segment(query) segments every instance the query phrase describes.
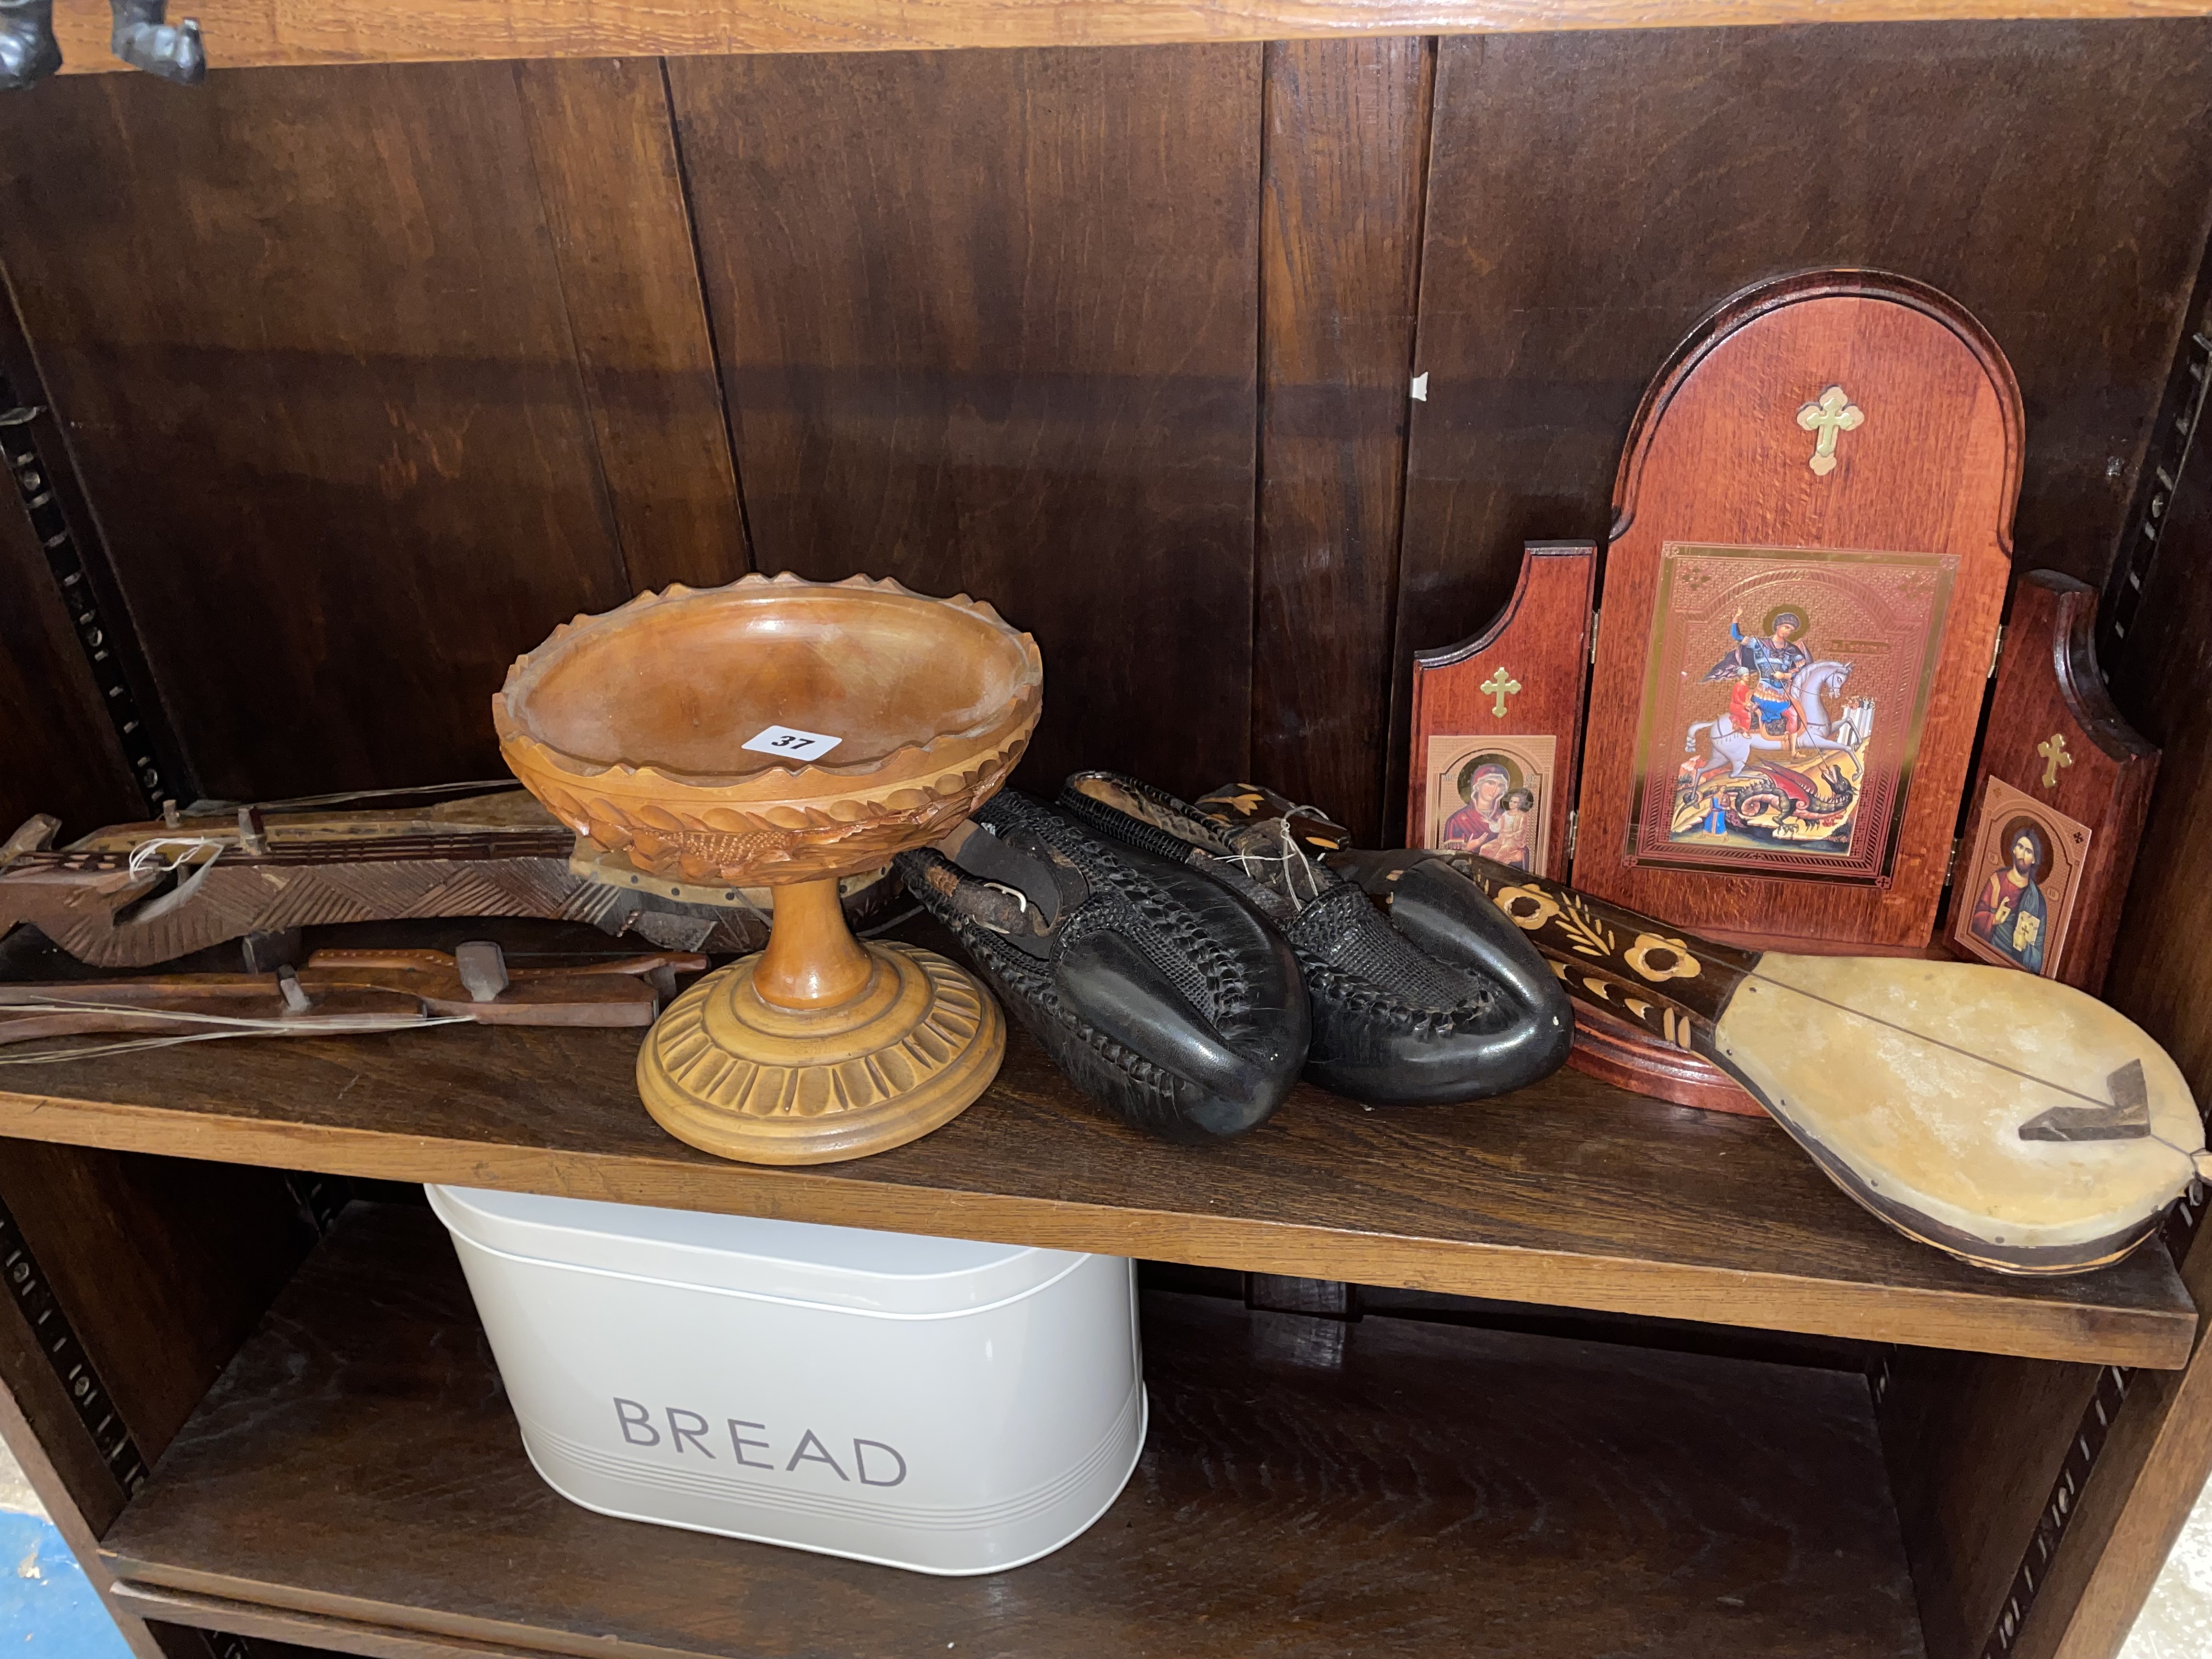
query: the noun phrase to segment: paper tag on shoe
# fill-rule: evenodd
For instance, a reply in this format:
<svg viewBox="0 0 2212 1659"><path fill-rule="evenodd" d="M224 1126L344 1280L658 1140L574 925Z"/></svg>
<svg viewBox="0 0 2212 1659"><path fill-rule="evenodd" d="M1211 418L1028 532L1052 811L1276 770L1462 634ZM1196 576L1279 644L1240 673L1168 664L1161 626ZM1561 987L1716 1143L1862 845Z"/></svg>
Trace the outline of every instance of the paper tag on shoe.
<svg viewBox="0 0 2212 1659"><path fill-rule="evenodd" d="M841 738L771 724L741 745L745 750L761 752L782 759L811 761L829 752L842 741Z"/></svg>

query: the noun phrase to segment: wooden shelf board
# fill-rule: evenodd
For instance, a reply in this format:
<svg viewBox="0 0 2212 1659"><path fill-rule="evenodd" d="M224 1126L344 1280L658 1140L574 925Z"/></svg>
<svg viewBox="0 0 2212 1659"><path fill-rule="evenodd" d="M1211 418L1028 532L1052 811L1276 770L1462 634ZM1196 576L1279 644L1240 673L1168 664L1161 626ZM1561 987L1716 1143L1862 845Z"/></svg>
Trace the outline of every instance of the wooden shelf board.
<svg viewBox="0 0 2212 1659"><path fill-rule="evenodd" d="M1080 1540L1025 1569L948 1580L600 1516L557 1498L530 1467L445 1235L423 1208L356 1205L290 1285L102 1544L127 1595L167 1596L167 1616L223 1620L255 1607L331 1623L264 1626L368 1653L405 1653L408 1631L468 1644L587 1656L971 1656L1312 1659L1353 1652L1390 1659L1600 1653L1920 1659L1923 1650L1864 1377L1858 1374L1384 1319L1341 1326L1194 1296L1148 1296L1145 1335L1152 1422L1143 1462L1116 1505Z"/></svg>
<svg viewBox="0 0 2212 1659"><path fill-rule="evenodd" d="M217 71L240 68L462 60L1257 41L1282 39L1818 23L2178 17L2206 15L2212 0L860 0L794 4L789 0L719 0L670 6L631 0L175 0L177 15L197 15ZM107 49L106 19L81 6L59 8L55 19L70 73L120 70Z"/></svg>
<svg viewBox="0 0 2212 1659"><path fill-rule="evenodd" d="M1271 1121L1239 1142L1201 1147L1169 1146L1119 1125L1076 1094L1018 1028L991 1091L951 1125L908 1147L848 1164L788 1170L727 1163L676 1142L648 1119L634 1091L636 1032L470 1028L359 1038L206 1043L1 1073L0 1135L403 1181L463 1184L1096 1251L1193 1264L1872 1340L2166 1369L2186 1362L2197 1315L2167 1255L2155 1241L2116 1267L2058 1279L2008 1278L1965 1266L1893 1232L1833 1187L1771 1121L1698 1112L1633 1096L1570 1070L1506 1098L1459 1107L1379 1110L1302 1087Z"/></svg>

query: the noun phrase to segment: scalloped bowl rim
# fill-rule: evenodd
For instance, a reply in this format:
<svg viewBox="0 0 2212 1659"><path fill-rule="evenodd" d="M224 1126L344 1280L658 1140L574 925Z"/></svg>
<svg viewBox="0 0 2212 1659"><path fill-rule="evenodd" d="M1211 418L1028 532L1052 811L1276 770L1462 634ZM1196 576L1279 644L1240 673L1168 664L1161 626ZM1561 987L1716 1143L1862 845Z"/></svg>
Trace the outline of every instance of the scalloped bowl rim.
<svg viewBox="0 0 2212 1659"><path fill-rule="evenodd" d="M717 588L695 589L677 583L658 592L647 591L606 613L580 613L512 663L501 689L493 698L495 732L503 750L543 763L547 769L577 784L615 778L632 785L659 785L680 793L725 794L772 777L785 789L810 781L849 786L890 771L902 757L927 757L967 744L980 752L1032 727L1042 709L1042 656L1031 635L1009 625L989 603L961 593L944 599L916 593L893 580L857 575L833 582L815 582L786 571L773 577L757 573ZM951 609L1012 641L1022 659L1021 678L1012 696L986 719L957 731L939 733L923 744L908 743L875 759L835 764L808 763L794 768L769 757L751 771L720 774L687 773L649 763L593 763L571 754L527 730L508 704L510 696L531 689L517 683L558 660L577 642L625 624L629 613L673 605L740 598L772 599L778 589L821 593L846 590ZM940 762L946 770L955 763L950 752Z"/></svg>

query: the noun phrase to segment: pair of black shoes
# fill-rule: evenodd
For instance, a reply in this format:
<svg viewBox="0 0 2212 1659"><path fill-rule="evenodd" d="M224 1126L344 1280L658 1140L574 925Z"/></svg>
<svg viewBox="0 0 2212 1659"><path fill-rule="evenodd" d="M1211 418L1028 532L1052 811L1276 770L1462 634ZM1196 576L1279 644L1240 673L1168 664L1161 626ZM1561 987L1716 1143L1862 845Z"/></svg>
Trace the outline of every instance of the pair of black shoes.
<svg viewBox="0 0 2212 1659"><path fill-rule="evenodd" d="M1301 1073L1322 1088L1378 1105L1474 1100L1526 1085L1559 1066L1571 1038L1571 1014L1556 980L1521 933L1474 885L1435 857L1353 852L1344 829L1266 790L1240 784L1188 804L1127 776L1089 771L1067 779L1056 811L1013 791L1000 794L942 848L901 854L899 871L922 903L955 933L985 977L1077 1086L1135 1126L1182 1141L1228 1138L1264 1121Z"/></svg>

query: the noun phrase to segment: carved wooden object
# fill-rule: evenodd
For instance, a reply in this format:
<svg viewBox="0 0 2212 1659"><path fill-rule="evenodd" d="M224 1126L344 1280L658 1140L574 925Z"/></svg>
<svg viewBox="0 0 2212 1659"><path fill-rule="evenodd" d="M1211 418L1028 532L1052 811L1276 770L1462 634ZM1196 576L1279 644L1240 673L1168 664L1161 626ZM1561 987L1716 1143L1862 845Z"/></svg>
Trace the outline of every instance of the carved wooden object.
<svg viewBox="0 0 2212 1659"><path fill-rule="evenodd" d="M1042 661L1033 641L1007 626L987 604L921 599L891 580L812 584L786 574L696 592L678 585L596 617L577 617L516 661L492 707L504 758L527 787L576 833L656 874L701 881L786 883L871 868L948 829L998 788L1023 751L1042 708Z"/></svg>
<svg viewBox="0 0 2212 1659"><path fill-rule="evenodd" d="M98 1031L155 1037L232 1029L239 1019L271 1022L266 1035L337 1035L456 1018L485 1024L613 1028L648 1026L675 986L675 975L703 972L706 958L684 953L652 953L620 961L552 969L507 969L495 945L473 945L453 954L431 950L317 951L301 969L270 974L182 974L137 979L0 985L0 1045ZM495 969L493 981L471 986L466 968L471 952Z"/></svg>
<svg viewBox="0 0 2212 1659"><path fill-rule="evenodd" d="M744 953L765 943L769 900L764 888L675 881L638 870L625 858L586 848L521 790L512 790L415 810L262 811L262 848L252 851L234 812L109 827L64 848L52 848L52 819L32 819L0 851L0 933L27 922L77 959L102 969L150 967L234 939L314 925L458 916L514 916L587 922L615 935L634 934L665 948ZM845 906L857 920L882 911L893 886L885 871L848 881Z"/></svg>
<svg viewBox="0 0 2212 1659"><path fill-rule="evenodd" d="M1956 955L2039 973L2094 993L2102 988L2158 768L2160 752L2123 720L2098 670L2094 642L2096 594L2086 585L2051 571L2025 574L2016 587L1964 834L1960 840L1942 942Z"/></svg>
<svg viewBox="0 0 2212 1659"><path fill-rule="evenodd" d="M1984 330L1945 295L1904 278L1840 270L1784 278L1736 295L1692 333L1646 393L1620 466L1580 783L1575 879L1584 890L1727 939L1820 951L1919 951L1931 935L2008 574L2023 434L2019 395L2008 366ZM1725 1072L1692 1054L1658 1052L1637 1031L1593 1010L1581 1016L1573 1063L1608 1080L1684 1104L1747 1112L1753 1104Z"/></svg>
<svg viewBox="0 0 2212 1659"><path fill-rule="evenodd" d="M1519 580L1509 605L1483 633L1452 647L1415 654L1407 840L1409 846L1477 853L1543 875L1561 876L1566 870L1589 646L1595 548L1587 542L1531 542L1525 546Z"/></svg>
<svg viewBox="0 0 2212 1659"><path fill-rule="evenodd" d="M1004 1048L1003 1016L968 975L933 951L854 941L839 903L838 881L940 835L995 793L1024 750L1042 709L1042 659L1033 641L965 596L939 601L863 577L818 585L787 574L696 592L680 586L566 625L515 664L493 708L504 755L524 783L578 833L659 878L772 884L775 921L767 950L700 982L674 1004L639 1054L637 1083L649 1111L675 1136L716 1154L759 1163L810 1164L861 1156L911 1141L956 1116L989 1084Z"/></svg>
<svg viewBox="0 0 2212 1659"><path fill-rule="evenodd" d="M1528 934L1574 998L1596 1003L1670 1049L1698 1052L1729 1069L1844 1191L1898 1230L1972 1263L2007 1273L2072 1273L2112 1263L2152 1236L2169 1206L2212 1168L2188 1081L2161 1047L2118 1012L2069 986L1969 964L1904 958L1750 951L1710 940L1545 879L1463 855L1455 860Z"/></svg>
<svg viewBox="0 0 2212 1659"><path fill-rule="evenodd" d="M1586 892L1723 937L1814 948L1917 951L1932 932L2006 584L2023 438L2019 394L2008 366L1984 330L1944 295L1903 278L1842 270L1782 279L1738 294L1696 329L1647 392L1620 465L1581 786L1576 881Z"/></svg>

